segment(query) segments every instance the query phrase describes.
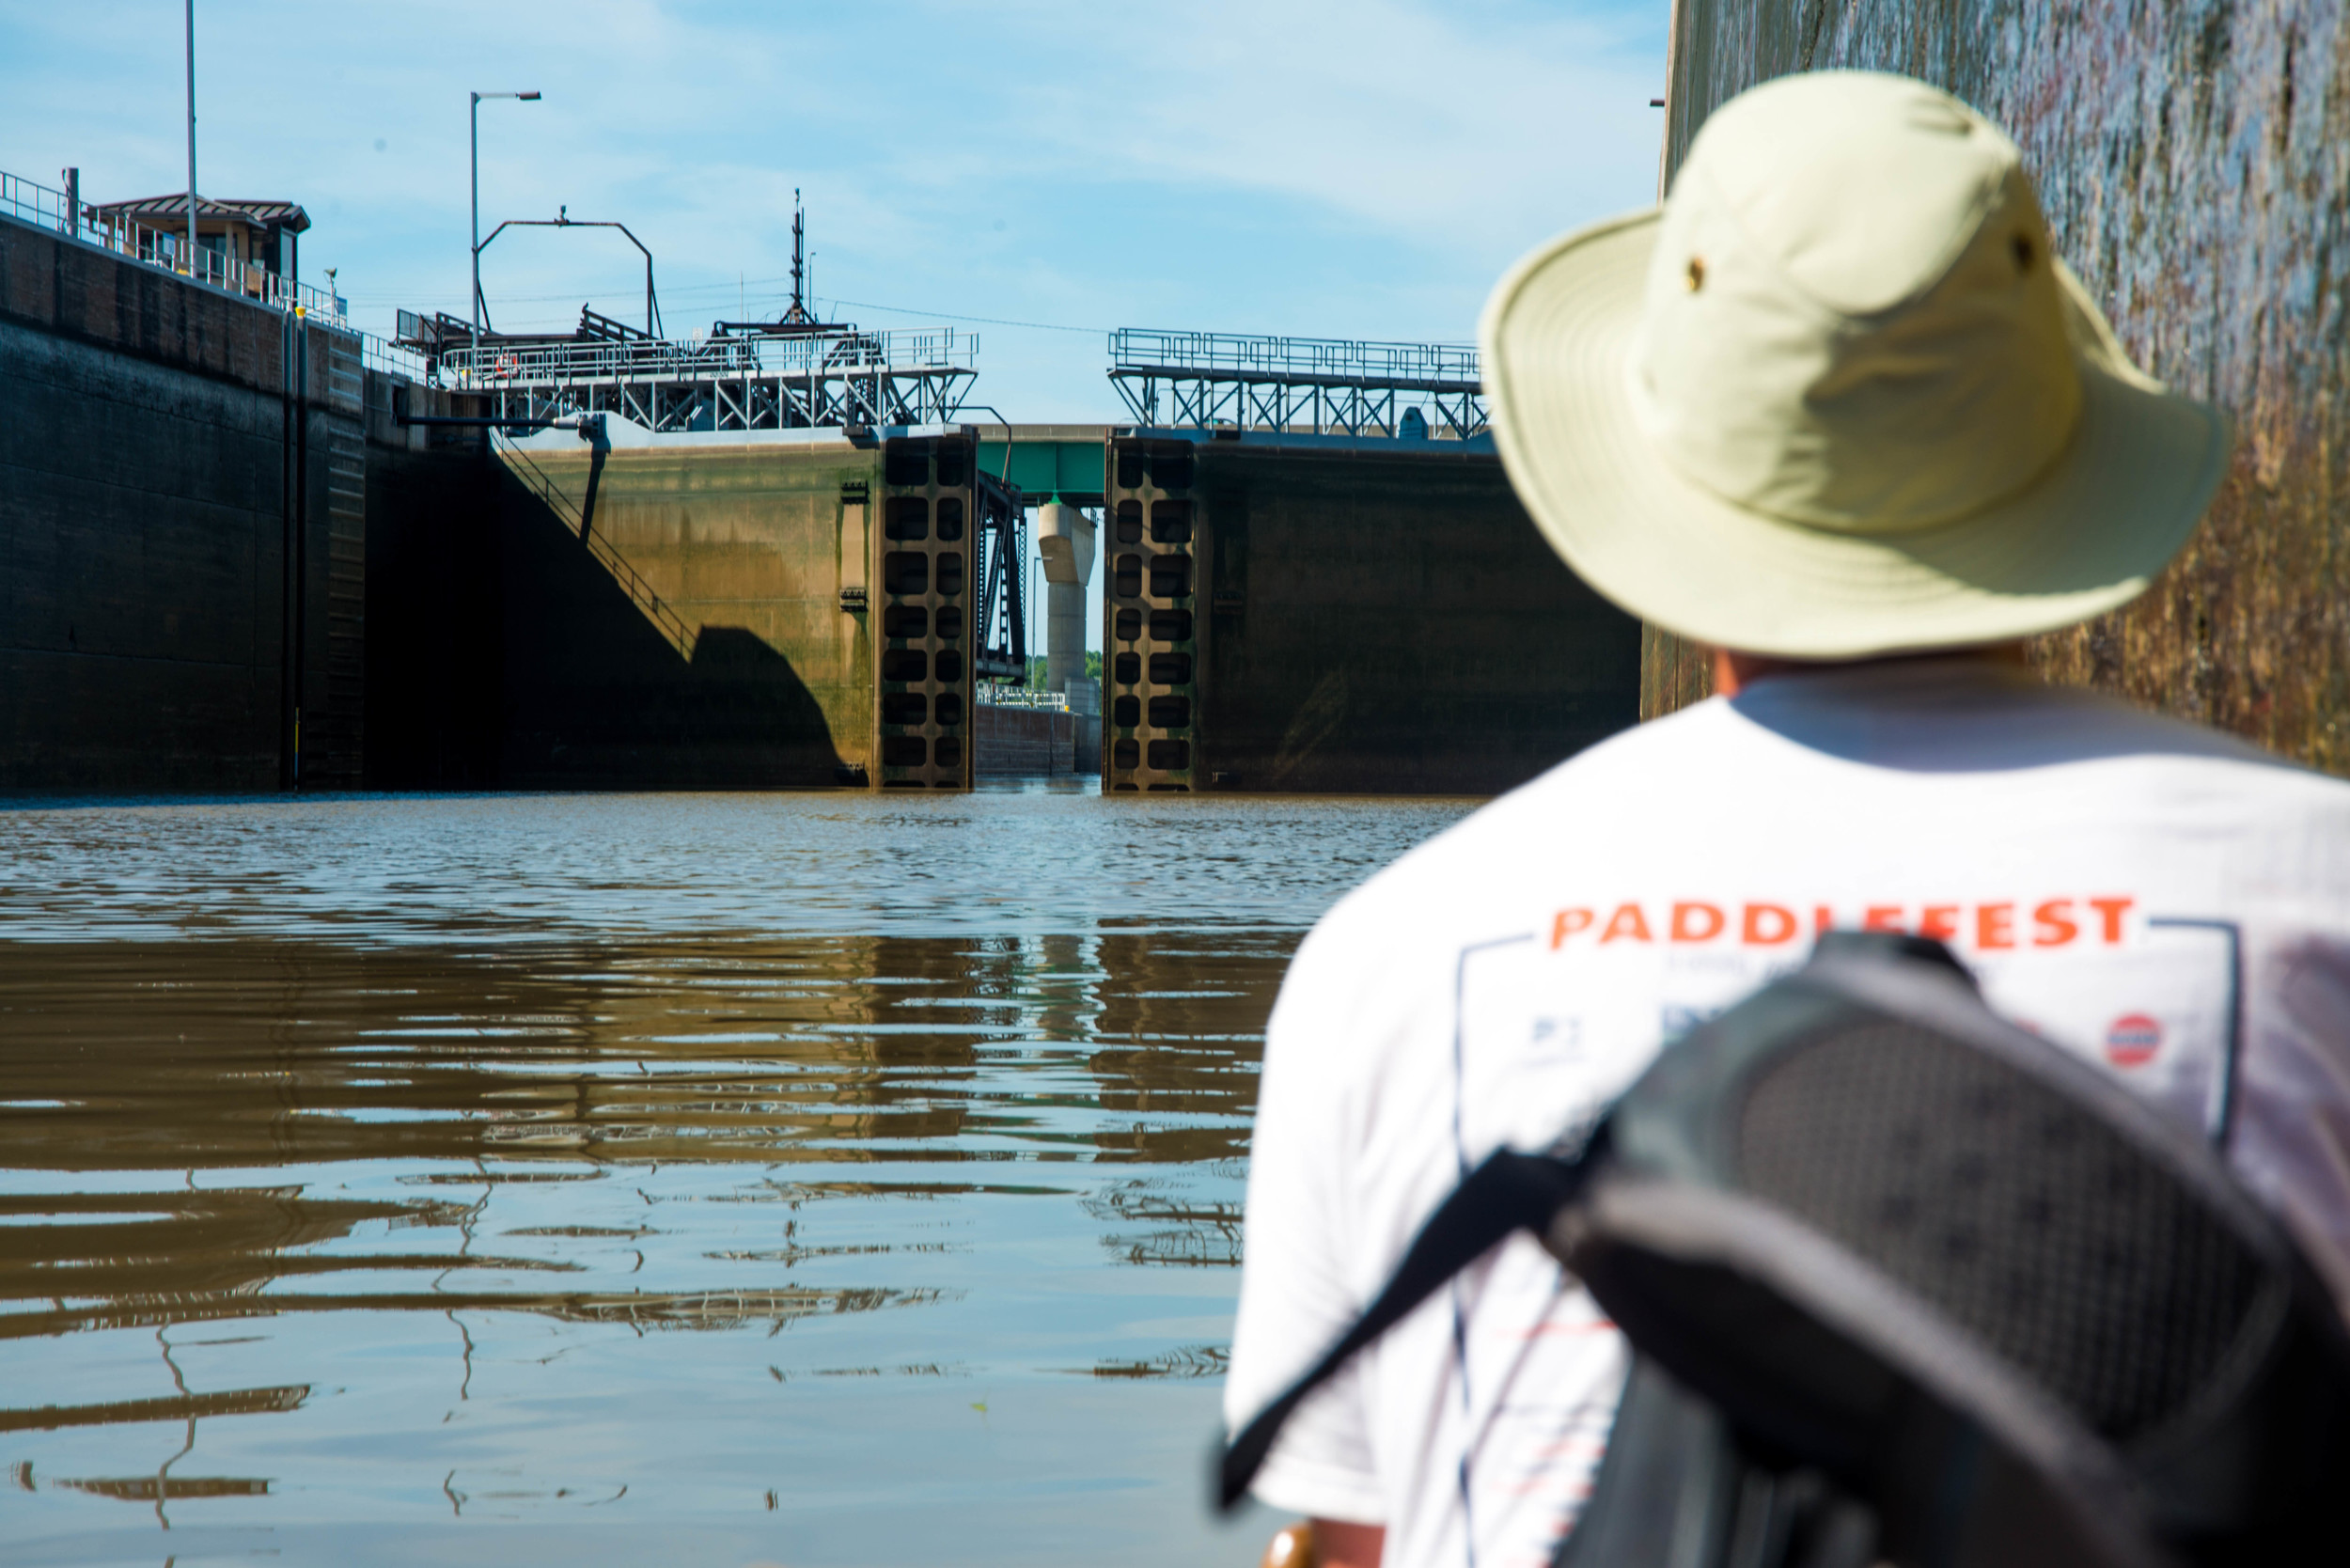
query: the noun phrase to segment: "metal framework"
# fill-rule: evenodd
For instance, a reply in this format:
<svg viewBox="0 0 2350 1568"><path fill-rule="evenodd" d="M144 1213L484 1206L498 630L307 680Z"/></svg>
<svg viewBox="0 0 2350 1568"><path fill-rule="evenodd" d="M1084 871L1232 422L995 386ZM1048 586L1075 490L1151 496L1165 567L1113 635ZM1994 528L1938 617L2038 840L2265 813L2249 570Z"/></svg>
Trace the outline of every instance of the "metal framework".
<svg viewBox="0 0 2350 1568"><path fill-rule="evenodd" d="M567 206L559 209L558 218L552 220L506 220L476 245L477 269L478 256L508 228L519 227L605 227L619 230L644 257L646 272L646 300L647 321L644 336L651 339L663 336L653 276L653 258L649 248L622 223L609 220L570 220ZM487 323L486 301L479 302L484 327ZM583 320L595 314L583 306ZM597 316L597 320L609 322L612 319Z"/></svg>
<svg viewBox="0 0 2350 1568"><path fill-rule="evenodd" d="M1477 351L1473 346L1338 340L1127 328L1110 334L1108 377L1137 422L1149 427L1206 429L1221 424L1297 433L1469 439L1487 430Z"/></svg>
<svg viewBox="0 0 2350 1568"><path fill-rule="evenodd" d="M1027 669L1023 597L1026 543L1026 510L1021 491L981 471L975 476L974 497L978 520L974 566L978 584L977 634L973 672L981 679L1025 683Z"/></svg>
<svg viewBox="0 0 2350 1568"><path fill-rule="evenodd" d="M841 327L828 332L782 335L715 336L698 340L505 340L444 352L434 362L437 381L455 389L492 395L494 416L526 420L583 413L612 413L656 431L732 431L953 423L973 380L977 336L953 330L874 333Z"/></svg>

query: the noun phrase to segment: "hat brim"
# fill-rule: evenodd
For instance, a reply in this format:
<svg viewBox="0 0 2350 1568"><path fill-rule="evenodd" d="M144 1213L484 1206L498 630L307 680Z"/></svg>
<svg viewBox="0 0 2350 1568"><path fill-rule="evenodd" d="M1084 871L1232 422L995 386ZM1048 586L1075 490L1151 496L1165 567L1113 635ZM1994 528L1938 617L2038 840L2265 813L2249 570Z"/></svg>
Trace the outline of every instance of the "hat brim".
<svg viewBox="0 0 2350 1568"><path fill-rule="evenodd" d="M2024 490L1962 519L1919 530L1871 535L1811 527L1737 506L1678 475L1632 420L1627 375L1659 213L1650 211L1565 235L1525 259L1498 284L1480 324L1484 383L1499 452L1523 502L1556 550L1593 588L1640 618L1694 641L1784 657L1832 659L1998 642L2051 631L2112 609L2137 596L2188 539L2225 473L2228 423L2216 408L2166 391L2132 368L2076 280L2061 273L2084 396L2077 426L2064 452Z"/></svg>

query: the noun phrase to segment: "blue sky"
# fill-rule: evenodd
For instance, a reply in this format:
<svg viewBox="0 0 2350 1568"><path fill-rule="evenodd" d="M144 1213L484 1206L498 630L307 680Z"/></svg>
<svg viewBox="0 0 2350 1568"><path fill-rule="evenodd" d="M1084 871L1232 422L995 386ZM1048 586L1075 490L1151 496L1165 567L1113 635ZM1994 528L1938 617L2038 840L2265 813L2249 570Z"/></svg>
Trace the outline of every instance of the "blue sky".
<svg viewBox="0 0 2350 1568"><path fill-rule="evenodd" d="M1418 340L1466 340L1486 289L1513 257L1549 234L1654 198L1667 3L1532 4L1526 0L1211 0L1181 8L1105 4L652 4L636 0L309 5L196 0L199 186L208 196L292 197L313 214L302 255L306 278L332 265L361 325L386 333L396 306L463 310L466 292L466 91L538 87L544 102L482 105L482 221L555 215L624 220L655 252L665 323L674 333L779 309L788 289L791 191L806 193L816 295L828 311L869 327L957 326L979 333L977 398L1020 421L1114 417L1101 329L1127 325ZM73 163L91 200L184 188L182 12L178 0L0 1L0 168L51 185ZM583 303L641 320L643 262L616 234L510 229L484 257L484 286L500 326L568 326Z"/></svg>

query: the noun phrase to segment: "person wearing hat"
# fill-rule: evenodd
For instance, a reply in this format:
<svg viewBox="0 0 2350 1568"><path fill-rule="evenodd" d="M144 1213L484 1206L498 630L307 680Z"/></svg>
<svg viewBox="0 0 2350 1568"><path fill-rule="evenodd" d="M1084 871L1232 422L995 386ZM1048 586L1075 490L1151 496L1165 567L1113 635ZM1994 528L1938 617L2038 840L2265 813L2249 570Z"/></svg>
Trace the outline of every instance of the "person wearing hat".
<svg viewBox="0 0 2350 1568"><path fill-rule="evenodd" d="M2187 540L2227 468L2226 419L2136 368L2051 242L2015 145L1962 102L1900 76L1832 71L1773 81L1726 104L1704 125L1664 207L1571 233L1522 259L1496 287L1480 328L1486 384L1501 457L1528 511L1572 568L1630 613L1716 650L1716 697L1590 749L1416 850L1341 902L1301 945L1268 1025L1226 1414L1236 1431L1353 1322L1435 1204L1496 1147L1544 1148L1590 1120L1675 1036L1802 960L1819 931L1896 929L1946 942L2002 1011L2107 1070L2216 1141L2350 1302L2350 789L2214 732L2030 678L2019 642L2116 608L2140 593ZM1523 1235L1491 1253L1298 1410L1254 1488L1261 1499L1315 1519L1324 1564L1543 1564L1573 1523L1604 1450L1627 1361L1611 1325L1543 1249Z"/></svg>

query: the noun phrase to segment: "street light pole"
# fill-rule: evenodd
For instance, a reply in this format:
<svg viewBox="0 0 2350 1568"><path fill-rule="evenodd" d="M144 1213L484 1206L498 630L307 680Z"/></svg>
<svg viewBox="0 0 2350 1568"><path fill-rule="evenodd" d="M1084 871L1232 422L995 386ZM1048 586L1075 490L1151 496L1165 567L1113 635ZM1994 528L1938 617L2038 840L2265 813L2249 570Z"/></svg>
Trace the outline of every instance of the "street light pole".
<svg viewBox="0 0 2350 1568"><path fill-rule="evenodd" d="M197 213L195 77L194 63L194 0L185 0L185 41L188 135L188 179L187 236L189 254L186 271L195 277Z"/></svg>
<svg viewBox="0 0 2350 1568"><path fill-rule="evenodd" d="M539 90L510 92L469 93L469 162L471 198L472 349L475 373L478 371L478 352L483 314L478 261L481 243L478 228L478 106L485 98L537 102L542 98ZM193 150L191 154L191 186L193 191ZM191 229L193 234L193 205Z"/></svg>

